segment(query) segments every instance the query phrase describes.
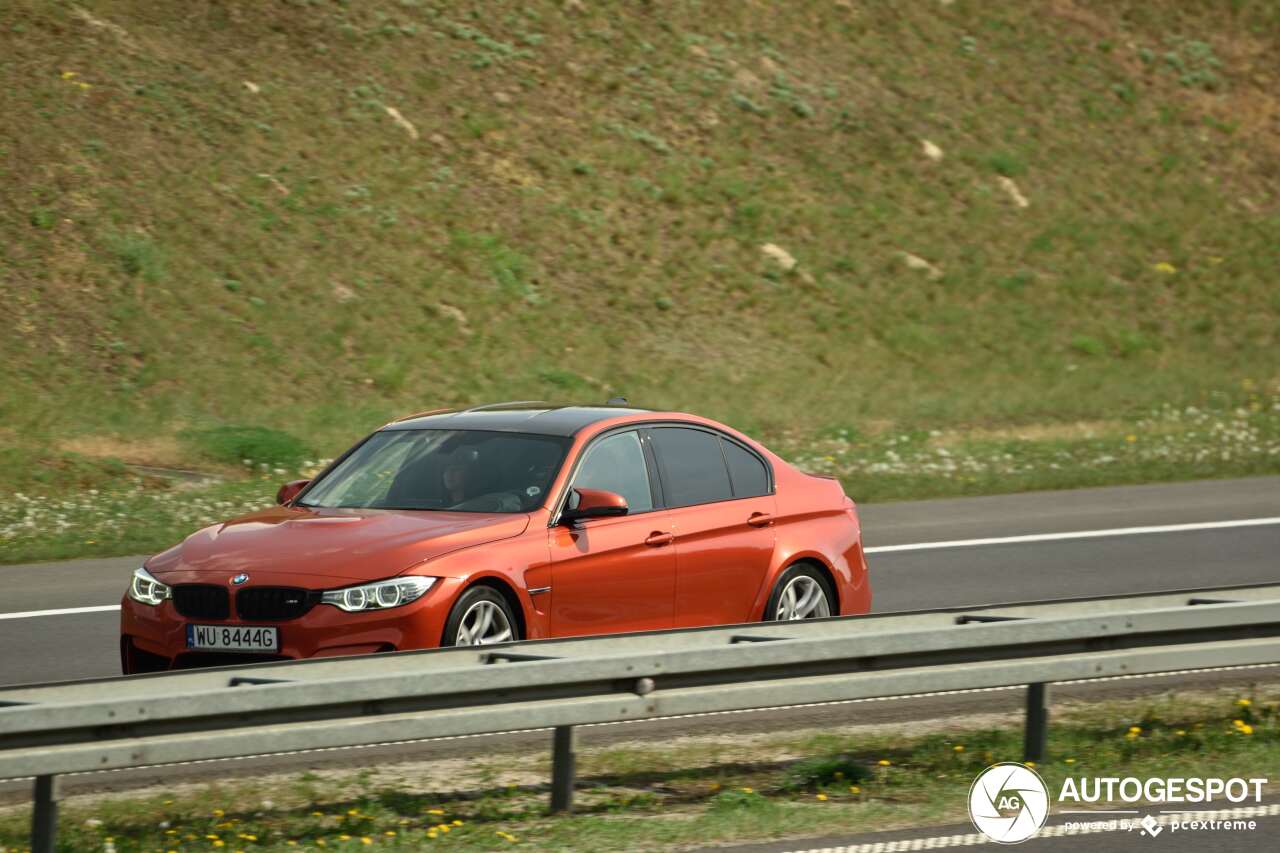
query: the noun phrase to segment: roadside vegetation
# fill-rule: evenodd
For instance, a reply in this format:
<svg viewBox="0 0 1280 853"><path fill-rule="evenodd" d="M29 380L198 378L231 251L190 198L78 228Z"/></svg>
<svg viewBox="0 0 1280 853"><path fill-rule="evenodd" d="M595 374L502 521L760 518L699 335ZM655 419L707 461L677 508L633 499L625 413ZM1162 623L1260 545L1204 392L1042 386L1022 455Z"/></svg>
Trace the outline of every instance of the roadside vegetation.
<svg viewBox="0 0 1280 853"><path fill-rule="evenodd" d="M780 18L768 4L679 1L660 4L414 0L291 0L260 7L111 0L66 4L12 0L0 15L0 294L6 313L0 363L0 529L26 525L31 501L64 515L68 527L0 536L0 561L153 549L174 541L207 503L252 504L274 493L256 475L332 455L390 417L425 408L507 399L600 400L621 393L643 406L694 410L733 424L813 468L837 472L858 501L1276 471L1277 330L1280 325L1280 154L1273 119L1280 106L1280 8L1270 0L875 3L835 0ZM201 469L225 480L171 502L171 488L125 464Z"/></svg>
<svg viewBox="0 0 1280 853"><path fill-rule="evenodd" d="M807 731L783 735L683 738L665 745L633 744L581 750L576 815L552 817L546 813L548 756L523 754L385 767L359 773L324 771L252 781L180 786L178 791L75 797L61 809L61 844L67 850L191 850L382 849L655 851L699 844L742 842L967 822L965 803L974 776L994 762L1020 759L1021 733L1012 714L986 724L961 721ZM1067 776L1257 777L1280 762L1280 694L1270 688L1247 695L1222 691L1187 692L1146 699L1063 706L1055 711L1048 759L1036 767L1055 794ZM29 806L0 812L0 843L12 850L24 848Z"/></svg>
<svg viewBox="0 0 1280 853"><path fill-rule="evenodd" d="M1026 433L1017 430L862 432L855 427L839 427L802 440L785 438L774 447L806 471L838 475L848 493L860 502L1145 482L1280 472L1280 397L1247 392L1236 397L1216 394L1205 407L1161 408L1129 423L1120 419ZM270 505L281 482L315 475L329 460L296 458L306 451L290 436L263 429L232 433L218 430L206 465L224 479L192 482L157 478L120 465L74 456L63 457L58 466L15 455L7 476L24 475L8 494L0 490L0 561L9 563L76 557L158 553L201 527Z"/></svg>

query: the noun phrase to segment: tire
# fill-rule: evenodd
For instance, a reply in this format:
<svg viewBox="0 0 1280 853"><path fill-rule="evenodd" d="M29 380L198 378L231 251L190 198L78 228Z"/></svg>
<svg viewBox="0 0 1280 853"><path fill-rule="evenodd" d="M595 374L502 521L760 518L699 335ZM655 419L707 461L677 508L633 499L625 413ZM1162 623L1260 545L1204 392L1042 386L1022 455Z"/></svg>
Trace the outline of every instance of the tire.
<svg viewBox="0 0 1280 853"><path fill-rule="evenodd" d="M465 590L454 604L446 623L441 646L482 645L521 640L519 623L505 597L491 586L477 585Z"/></svg>
<svg viewBox="0 0 1280 853"><path fill-rule="evenodd" d="M779 578L765 607L765 621L781 621L822 618L839 615L836 596L829 580L821 571L811 565L801 563L789 567ZM786 611L790 608L803 603L806 595L820 594L821 600L810 600L806 608L800 611L800 615L790 615Z"/></svg>

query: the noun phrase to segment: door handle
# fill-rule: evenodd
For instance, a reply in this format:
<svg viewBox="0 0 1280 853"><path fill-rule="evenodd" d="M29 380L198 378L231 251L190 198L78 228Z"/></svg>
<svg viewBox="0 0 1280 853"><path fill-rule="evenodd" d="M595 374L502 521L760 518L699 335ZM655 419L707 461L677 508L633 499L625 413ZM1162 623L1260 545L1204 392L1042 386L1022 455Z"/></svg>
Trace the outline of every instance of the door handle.
<svg viewBox="0 0 1280 853"><path fill-rule="evenodd" d="M755 512L748 518L747 522L750 526L757 527L765 527L773 525L773 516L767 513Z"/></svg>
<svg viewBox="0 0 1280 853"><path fill-rule="evenodd" d="M660 547L671 543L674 539L674 535L670 532L666 532L654 531L644 541L645 544L652 547Z"/></svg>

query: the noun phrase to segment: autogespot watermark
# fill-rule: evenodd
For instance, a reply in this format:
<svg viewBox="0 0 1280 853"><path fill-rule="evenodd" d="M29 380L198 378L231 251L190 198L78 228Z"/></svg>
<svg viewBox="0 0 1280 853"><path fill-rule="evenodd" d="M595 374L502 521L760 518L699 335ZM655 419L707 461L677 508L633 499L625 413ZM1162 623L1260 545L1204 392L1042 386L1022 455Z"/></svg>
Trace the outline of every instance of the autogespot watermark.
<svg viewBox="0 0 1280 853"><path fill-rule="evenodd" d="M1222 804L1260 803L1267 779L1259 777L1210 778L1184 777L1138 779L1134 777L1069 777L1064 780L1056 798L1060 813L1080 815L1079 819L1066 821L1066 832L1130 831L1154 839L1167 829L1173 832L1251 831L1257 829L1257 821L1246 817L1216 816L1200 811L1158 809L1165 805L1193 805L1201 807ZM974 781L969 791L968 810L975 828L995 843L1016 844L1035 836L1046 824L1054 799L1042 777L1031 766L1007 761L987 768ZM1141 804L1160 813L1139 816L1138 808L1103 808L1107 806L1132 806ZM1069 806L1092 806L1085 810Z"/></svg>
<svg viewBox="0 0 1280 853"><path fill-rule="evenodd" d="M1044 825L1049 813L1050 803L1048 788L1037 772L1023 764L1007 762L990 766L976 778L970 790L969 801L969 813L976 828L996 843L1012 844L1022 842L1035 835Z"/></svg>

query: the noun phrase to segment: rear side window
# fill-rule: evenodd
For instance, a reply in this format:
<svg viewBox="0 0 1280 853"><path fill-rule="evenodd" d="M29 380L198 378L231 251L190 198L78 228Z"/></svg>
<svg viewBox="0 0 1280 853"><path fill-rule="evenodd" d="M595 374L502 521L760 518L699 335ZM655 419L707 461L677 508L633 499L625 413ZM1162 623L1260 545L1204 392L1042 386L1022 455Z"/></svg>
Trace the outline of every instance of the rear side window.
<svg viewBox="0 0 1280 853"><path fill-rule="evenodd" d="M661 427L652 430L652 437L663 475L663 487L667 506L678 507L728 500L733 497L733 491L720 447L720 440L716 435L696 429Z"/></svg>
<svg viewBox="0 0 1280 853"><path fill-rule="evenodd" d="M768 472L765 466L757 456L734 442L723 438L721 443L729 470L735 498L757 497L769 494L769 483Z"/></svg>

